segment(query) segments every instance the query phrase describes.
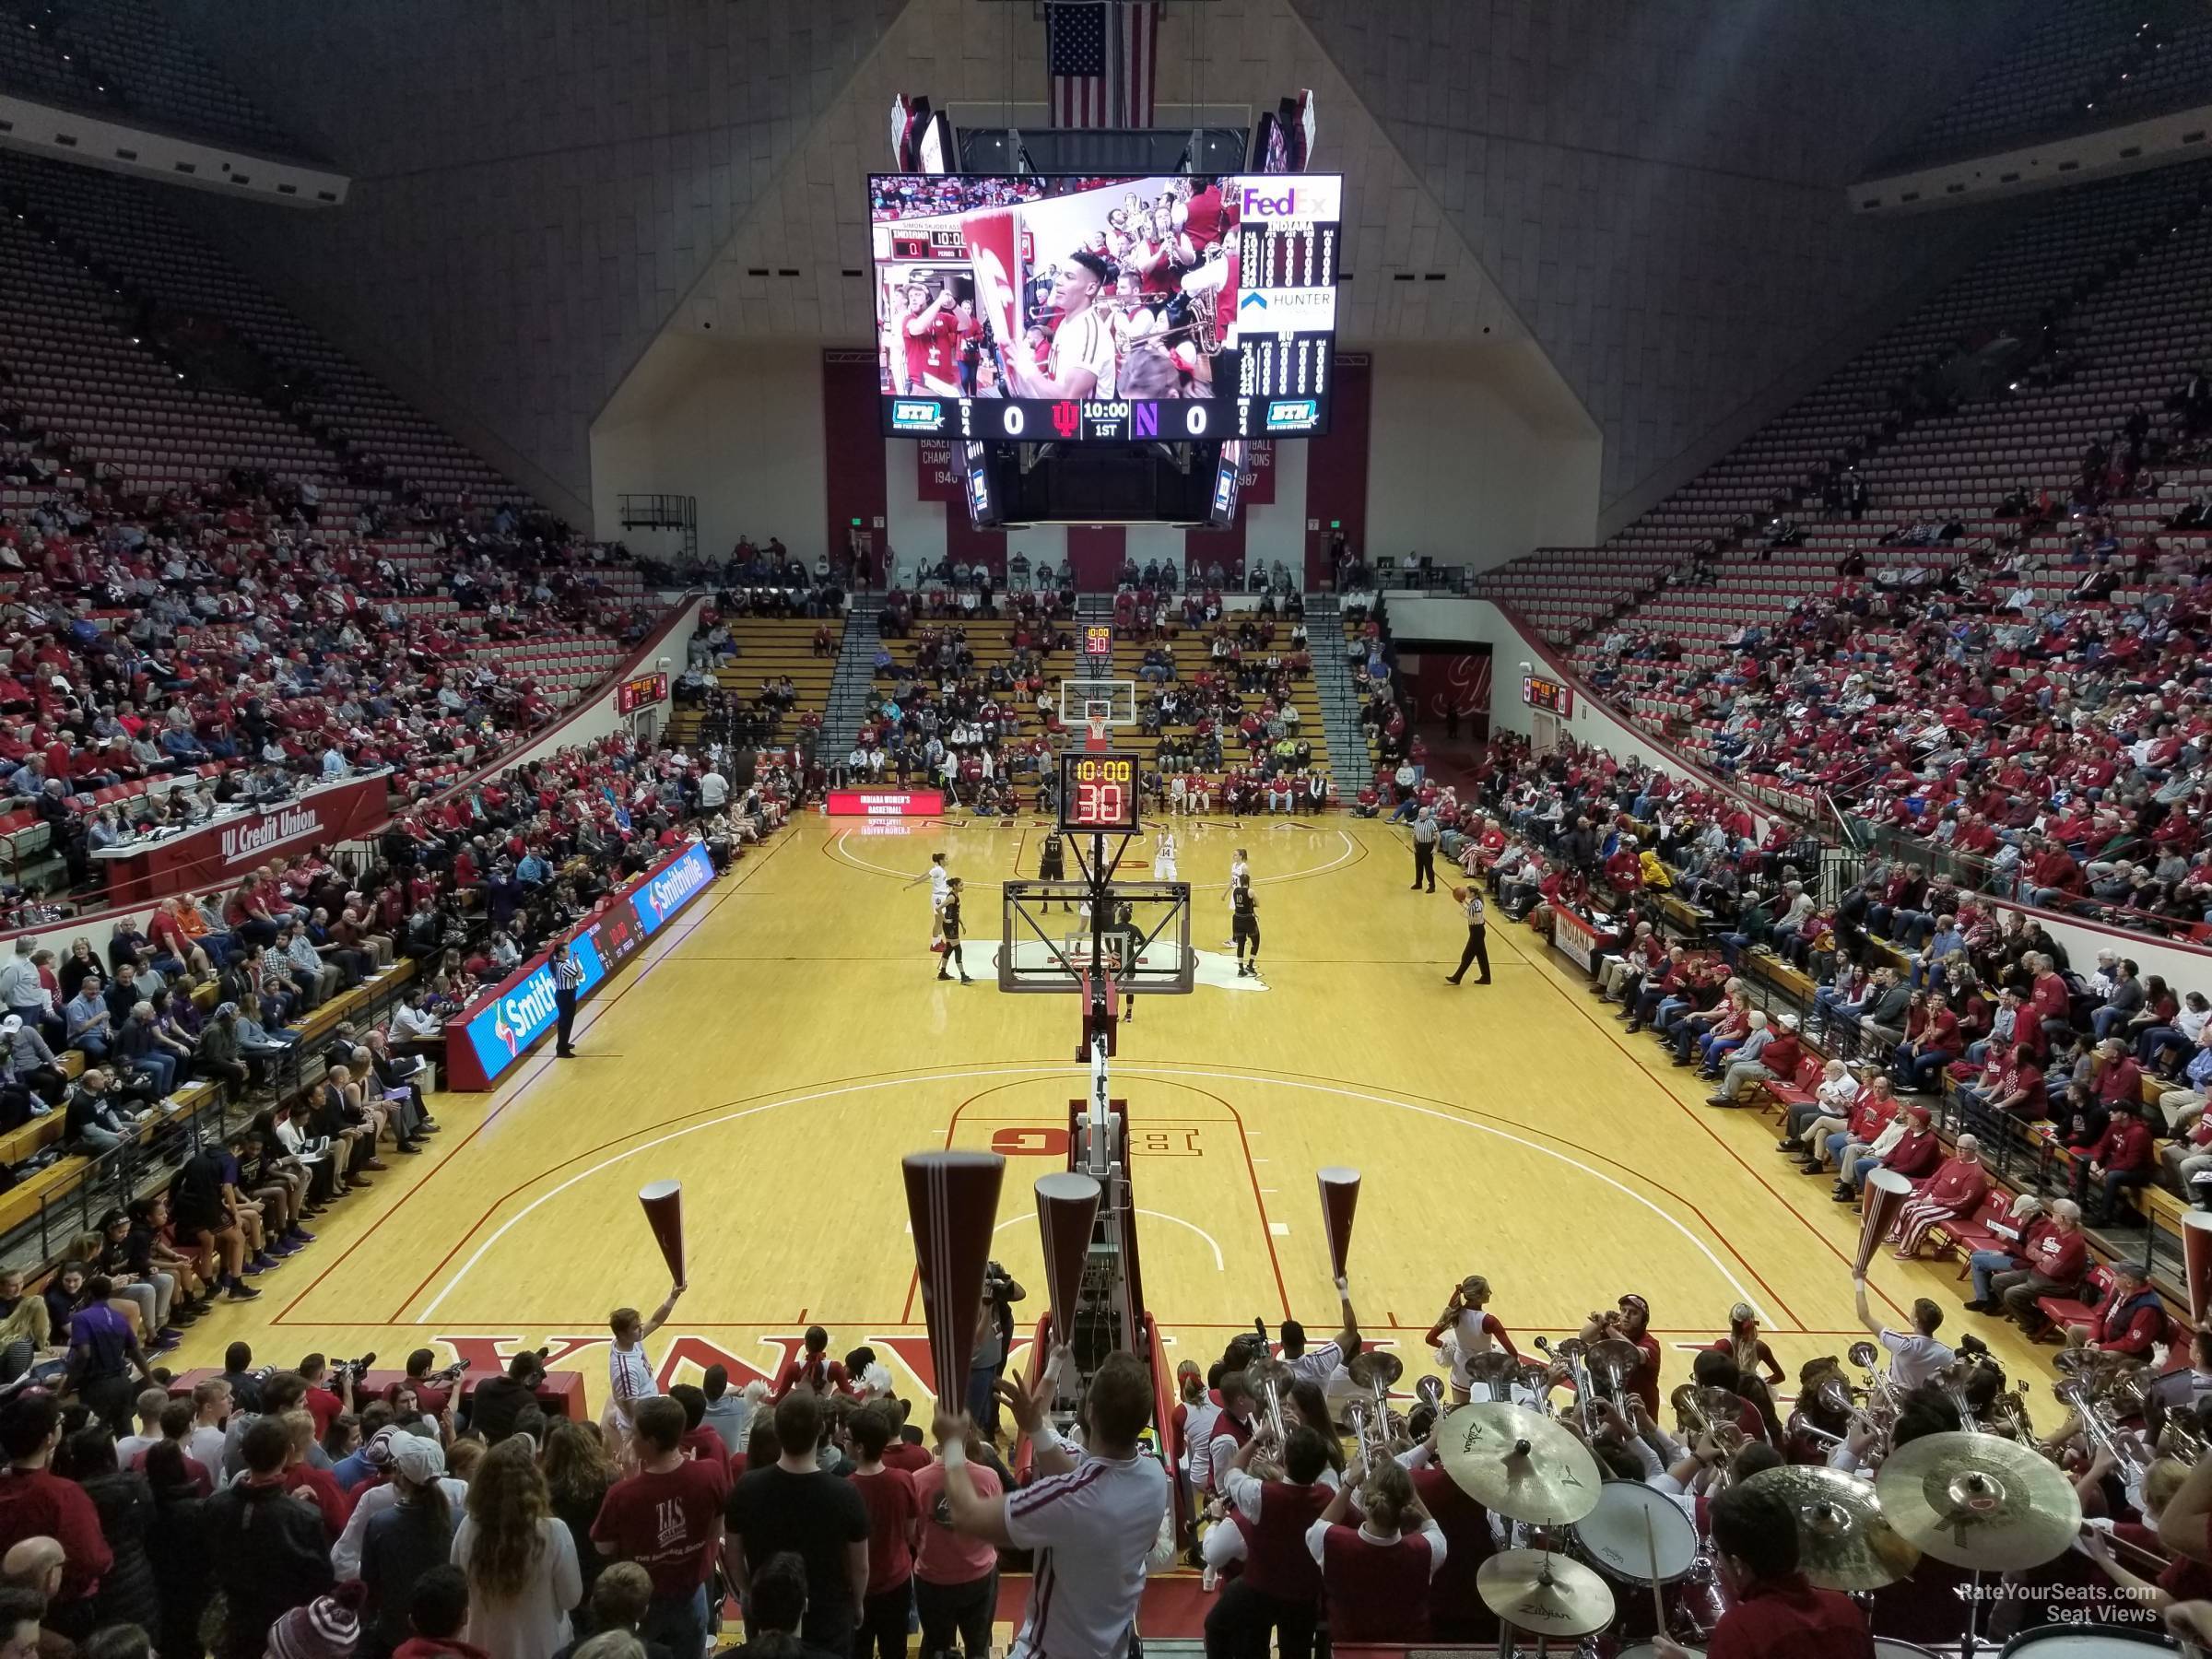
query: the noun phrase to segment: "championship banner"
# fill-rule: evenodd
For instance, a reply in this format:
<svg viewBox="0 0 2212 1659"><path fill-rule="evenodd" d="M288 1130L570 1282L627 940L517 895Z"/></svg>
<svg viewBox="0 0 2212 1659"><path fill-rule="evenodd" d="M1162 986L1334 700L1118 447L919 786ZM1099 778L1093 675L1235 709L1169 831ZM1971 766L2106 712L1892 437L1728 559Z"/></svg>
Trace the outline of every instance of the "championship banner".
<svg viewBox="0 0 2212 1659"><path fill-rule="evenodd" d="M1348 1168L1334 1167L1318 1171L1319 1191L1334 1278L1340 1281L1347 1277L1346 1266L1361 1179L1359 1171Z"/></svg>
<svg viewBox="0 0 2212 1659"><path fill-rule="evenodd" d="M902 1166L933 1371L933 1384L940 1397L957 1405L963 1403L981 1312L982 1287L990 1254L1005 1159L999 1155L963 1149L909 1154Z"/></svg>
<svg viewBox="0 0 2212 1659"><path fill-rule="evenodd" d="M1864 1277L1879 1244L1895 1223L1913 1186L1909 1178L1889 1169L1877 1169L1870 1172L1864 1185L1862 1230L1854 1260L1854 1277Z"/></svg>
<svg viewBox="0 0 2212 1659"><path fill-rule="evenodd" d="M2183 1213L2182 1241L2183 1249L2185 1284L2191 1323L2194 1328L2204 1329L2208 1302L2212 1302L2212 1213L2193 1207Z"/></svg>
<svg viewBox="0 0 2212 1659"><path fill-rule="evenodd" d="M924 440L916 446L916 501L953 505L966 500L966 471L955 453L956 445L948 440Z"/></svg>

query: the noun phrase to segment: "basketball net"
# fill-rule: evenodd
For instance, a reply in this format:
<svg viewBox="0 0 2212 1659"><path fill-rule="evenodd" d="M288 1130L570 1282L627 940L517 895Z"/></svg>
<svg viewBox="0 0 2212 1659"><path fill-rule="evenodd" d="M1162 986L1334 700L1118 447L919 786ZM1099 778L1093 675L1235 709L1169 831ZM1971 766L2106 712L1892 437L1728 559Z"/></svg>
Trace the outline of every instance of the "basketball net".
<svg viewBox="0 0 2212 1659"><path fill-rule="evenodd" d="M1086 750L1089 752L1102 752L1110 747L1109 729L1110 705L1089 701L1085 708Z"/></svg>

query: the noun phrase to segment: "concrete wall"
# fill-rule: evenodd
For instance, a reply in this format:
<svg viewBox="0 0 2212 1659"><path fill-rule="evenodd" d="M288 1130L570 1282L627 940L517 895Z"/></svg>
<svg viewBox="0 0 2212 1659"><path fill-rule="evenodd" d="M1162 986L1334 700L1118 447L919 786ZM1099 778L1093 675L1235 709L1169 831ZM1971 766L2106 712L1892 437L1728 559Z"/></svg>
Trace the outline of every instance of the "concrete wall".
<svg viewBox="0 0 2212 1659"><path fill-rule="evenodd" d="M1484 569L1522 556L1538 546L1585 546L1596 540L1598 488L1603 448L1597 428L1536 348L1525 342L1505 347L1385 347L1375 351L1366 554L1395 556L1403 564L1417 553Z"/></svg>
<svg viewBox="0 0 2212 1659"><path fill-rule="evenodd" d="M672 333L657 341L592 428L592 499L598 535L619 537L618 494L668 492L696 497L701 552L724 554L747 533L761 544L773 535L810 563L823 549L825 474L820 353L803 344L765 340L724 343Z"/></svg>

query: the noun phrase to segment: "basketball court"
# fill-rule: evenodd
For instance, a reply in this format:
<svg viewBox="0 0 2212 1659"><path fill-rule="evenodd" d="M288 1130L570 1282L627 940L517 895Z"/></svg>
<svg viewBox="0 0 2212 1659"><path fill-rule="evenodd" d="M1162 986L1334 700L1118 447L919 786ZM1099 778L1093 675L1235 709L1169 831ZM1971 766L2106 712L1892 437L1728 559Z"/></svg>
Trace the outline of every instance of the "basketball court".
<svg viewBox="0 0 2212 1659"><path fill-rule="evenodd" d="M387 1364L424 1344L489 1368L516 1346L551 1344L554 1368L581 1371L594 1413L604 1399L607 1310L658 1302L667 1277L635 1196L649 1181L682 1182L690 1288L653 1349L670 1382L720 1358L738 1379L771 1374L811 1322L830 1328L834 1353L870 1342L912 1394L927 1365L899 1161L909 1151L955 1146L1006 1156L995 1253L1030 1290L1022 1330L1044 1309L1032 1182L1066 1166L1069 1101L1086 1093L1077 995L1006 995L993 982L999 882L1034 875L1044 822L862 824L809 815L733 873L585 1007L573 1062L535 1056L493 1094L441 1096L433 1107L447 1132L324 1221L324 1246L193 1331L179 1362L211 1365L241 1335L265 1362L376 1351ZM1611 1019L1583 979L1524 927L1492 925L1493 984L1447 986L1465 933L1449 896L1410 893L1404 830L1336 816L1322 820L1176 819L1194 959L1191 994L1142 996L1120 1033L1112 1092L1128 1102L1130 1167L1149 1309L1176 1358L1211 1359L1253 1319L1331 1322L1335 1305L1315 1188L1318 1167L1349 1165L1365 1176L1348 1280L1367 1335L1407 1351L1404 1392L1430 1364L1420 1337L1461 1275L1485 1273L1515 1340L1572 1333L1587 1312L1632 1289L1648 1297L1661 1340L1688 1349L1717 1336L1736 1300L1759 1307L1787 1368L1855 1339L1848 1267L1856 1218L1773 1153L1771 1120L1699 1105L1706 1087ZM935 981L927 886L909 887L940 849L966 885L970 986ZM1261 981L1237 980L1229 946L1228 869L1238 847L1249 850L1264 937ZM1881 1313L1950 1280L1954 1264L1900 1266L1882 1255L1873 1272ZM1120 874L1142 880L1150 835L1131 842ZM2008 1364L2022 1359L2018 1338L1981 1322ZM1667 1364L1667 1384L1688 1380L1685 1355Z"/></svg>

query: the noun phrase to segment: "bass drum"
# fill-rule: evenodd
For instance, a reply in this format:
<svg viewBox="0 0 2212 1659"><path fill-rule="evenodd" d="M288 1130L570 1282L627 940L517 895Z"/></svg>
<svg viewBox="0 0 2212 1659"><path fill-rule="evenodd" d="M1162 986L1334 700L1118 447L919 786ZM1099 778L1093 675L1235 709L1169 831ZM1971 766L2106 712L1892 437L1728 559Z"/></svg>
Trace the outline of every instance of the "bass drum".
<svg viewBox="0 0 2212 1659"><path fill-rule="evenodd" d="M1617 1618L1611 1631L1618 1638L1635 1641L1671 1632L1680 1600L1679 1586L1697 1563L1699 1540L1694 1524L1675 1500L1636 1481L1606 1482L1595 1509L1571 1530L1571 1553L1616 1585ZM1666 1620L1662 1627L1650 1588L1653 1577L1659 1579Z"/></svg>
<svg viewBox="0 0 2212 1659"><path fill-rule="evenodd" d="M2077 1624L2054 1624L2023 1631L2006 1644L2002 1651L2003 1659L2025 1654L2026 1659L2147 1659L2156 1653L2180 1653L2179 1642L2156 1630Z"/></svg>

